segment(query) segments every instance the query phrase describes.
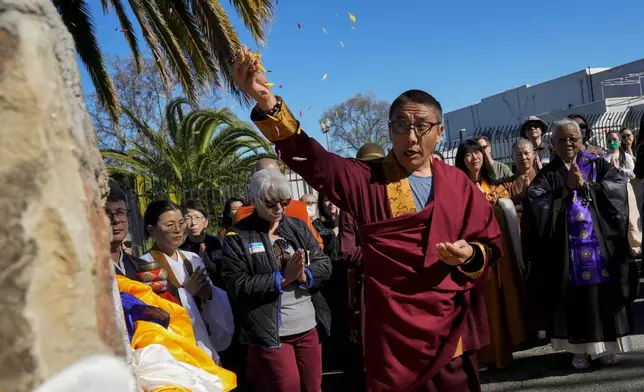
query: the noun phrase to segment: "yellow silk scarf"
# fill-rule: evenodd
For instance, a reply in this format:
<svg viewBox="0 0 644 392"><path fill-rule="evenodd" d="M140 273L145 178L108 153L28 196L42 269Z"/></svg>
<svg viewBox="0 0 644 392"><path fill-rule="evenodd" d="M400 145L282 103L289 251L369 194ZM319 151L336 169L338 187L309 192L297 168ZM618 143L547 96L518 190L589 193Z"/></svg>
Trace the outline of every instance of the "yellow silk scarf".
<svg viewBox="0 0 644 392"><path fill-rule="evenodd" d="M135 322L135 328L131 343L133 350L140 349L152 344L162 344L179 361L192 365L219 377L222 381L225 391L230 391L237 386L235 374L215 364L211 357L206 354L201 348L197 346L189 314L183 307L159 297L151 288L143 283L129 279L123 276L117 275L117 281L120 291L132 295L148 305L162 309L170 315L170 323L167 329L155 323L143 321ZM183 388L169 386L156 390L155 392L185 391Z"/></svg>

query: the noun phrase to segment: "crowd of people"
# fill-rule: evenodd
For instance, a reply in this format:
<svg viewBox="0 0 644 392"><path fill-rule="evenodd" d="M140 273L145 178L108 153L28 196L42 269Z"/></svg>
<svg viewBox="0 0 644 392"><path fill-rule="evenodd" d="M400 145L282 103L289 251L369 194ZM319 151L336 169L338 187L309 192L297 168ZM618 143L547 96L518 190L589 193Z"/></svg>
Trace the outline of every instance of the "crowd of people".
<svg viewBox="0 0 644 392"><path fill-rule="evenodd" d="M290 183L275 160L259 159L244 197L226 201L221 226L209 233L208 211L199 200L186 200L181 208L168 200L151 202L144 214L145 229L152 239L151 250L139 259L122 250L127 231L127 213L123 190L113 181L106 209L112 224L112 257L122 293L145 303L147 312L131 311L123 300L132 345L137 351L155 343L164 347L179 360L218 378L220 390L320 392L323 370L342 370L345 391L480 391L479 373L495 369L504 371L512 365L514 351L549 340L554 350L570 352L573 368L617 364L619 353L631 350L632 317L630 305L637 295L642 236L637 198L632 183L644 177L644 148L639 158L633 129L606 133L606 150L591 144L592 130L582 115L574 115L549 125L535 116L528 117L512 150L512 162L495 161L493 141L483 136L461 142L452 167L434 149L443 131L441 103L421 90L406 91L392 103L389 115L390 152L370 143L363 146L353 160L330 153L303 131L283 100L272 93L256 57L243 50L234 67L238 87L258 102L250 117L275 147L283 162L318 192L294 201ZM153 339L145 326L155 322L166 336L182 333L169 326L176 314L188 321L184 338ZM185 389L210 391L202 371L191 375L207 389ZM145 298L129 287L137 283L147 289Z"/></svg>

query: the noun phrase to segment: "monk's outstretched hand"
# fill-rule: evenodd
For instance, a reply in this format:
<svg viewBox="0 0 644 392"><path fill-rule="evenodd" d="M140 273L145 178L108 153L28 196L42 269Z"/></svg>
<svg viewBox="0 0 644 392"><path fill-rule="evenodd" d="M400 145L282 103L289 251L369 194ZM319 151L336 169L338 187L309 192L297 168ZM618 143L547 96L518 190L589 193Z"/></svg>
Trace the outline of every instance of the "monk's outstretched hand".
<svg viewBox="0 0 644 392"><path fill-rule="evenodd" d="M258 54L254 53L244 46L237 55L235 60L234 69L234 78L235 82L240 89L246 93L256 101L261 109L265 111L270 111L276 104L276 99L270 87L268 79L264 73L262 72L263 68Z"/></svg>
<svg viewBox="0 0 644 392"><path fill-rule="evenodd" d="M449 265L454 266L462 265L472 257L474 250L471 245L464 240L459 240L453 243L440 243L436 245L436 250L440 260Z"/></svg>

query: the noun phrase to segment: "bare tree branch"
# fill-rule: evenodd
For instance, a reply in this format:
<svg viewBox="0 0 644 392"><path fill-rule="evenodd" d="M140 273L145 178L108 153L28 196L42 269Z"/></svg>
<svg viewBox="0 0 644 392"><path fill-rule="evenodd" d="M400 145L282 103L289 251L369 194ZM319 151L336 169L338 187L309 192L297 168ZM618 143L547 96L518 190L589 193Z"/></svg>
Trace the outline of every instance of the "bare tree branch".
<svg viewBox="0 0 644 392"><path fill-rule="evenodd" d="M353 156L361 146L368 142L377 144L386 150L391 146L388 133L388 119L389 103L383 100L378 100L373 93L357 94L357 95L340 104L334 106L324 111L321 120L329 119L331 124L331 150L341 155L348 156Z"/></svg>

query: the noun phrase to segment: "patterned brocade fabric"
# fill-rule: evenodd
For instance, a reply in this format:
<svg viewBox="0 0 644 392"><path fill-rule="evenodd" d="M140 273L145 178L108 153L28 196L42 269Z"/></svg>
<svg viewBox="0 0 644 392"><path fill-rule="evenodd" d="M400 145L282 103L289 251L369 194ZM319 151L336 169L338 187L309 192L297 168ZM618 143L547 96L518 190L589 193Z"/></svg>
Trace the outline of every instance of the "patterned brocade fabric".
<svg viewBox="0 0 644 392"><path fill-rule="evenodd" d="M272 142L283 140L297 133L300 129L300 125L298 121L280 97L277 97L278 103L281 107L279 111L272 116L262 115L256 107L250 117L256 125L268 140Z"/></svg>

